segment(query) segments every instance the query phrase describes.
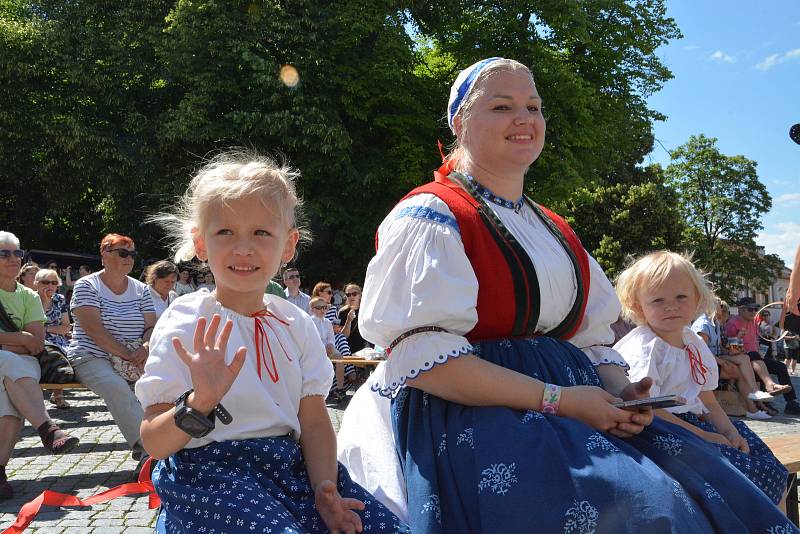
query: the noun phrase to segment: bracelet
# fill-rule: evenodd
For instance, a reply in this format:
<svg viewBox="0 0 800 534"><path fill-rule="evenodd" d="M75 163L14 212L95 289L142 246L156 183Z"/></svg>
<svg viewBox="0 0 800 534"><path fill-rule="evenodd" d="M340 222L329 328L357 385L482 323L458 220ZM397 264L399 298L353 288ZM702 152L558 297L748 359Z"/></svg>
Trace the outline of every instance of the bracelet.
<svg viewBox="0 0 800 534"><path fill-rule="evenodd" d="M416 334L427 332L447 332L447 330L443 328L435 326L424 326L409 330L402 334L392 341L385 351L386 355L389 356L394 348L402 341Z"/></svg>
<svg viewBox="0 0 800 534"><path fill-rule="evenodd" d="M550 384L545 384L544 389L540 412L544 414L557 415L559 407L560 399L562 392L561 386Z"/></svg>

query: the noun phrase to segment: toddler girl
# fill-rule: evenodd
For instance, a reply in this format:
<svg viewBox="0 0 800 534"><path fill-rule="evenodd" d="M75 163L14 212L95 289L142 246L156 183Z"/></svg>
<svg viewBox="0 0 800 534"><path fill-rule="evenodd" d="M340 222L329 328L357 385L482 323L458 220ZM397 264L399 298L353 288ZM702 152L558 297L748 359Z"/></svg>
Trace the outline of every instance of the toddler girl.
<svg viewBox="0 0 800 534"><path fill-rule="evenodd" d="M657 415L688 430L719 447L723 455L777 504L781 501L786 490L787 472L763 442L741 421L732 422L717 403L713 393L718 381L718 370L716 362L708 347L689 327L700 313L712 313L715 300L703 276L687 257L668 251L658 251L640 258L618 276L616 289L623 307L623 314L639 326L614 345L630 366L630 379L634 381L650 376L654 381L649 393L653 396L676 394L687 399L686 406L655 410Z"/></svg>
<svg viewBox="0 0 800 534"><path fill-rule="evenodd" d="M175 234L178 260L195 257L207 262L216 280L216 290L191 293L178 298L160 319L153 334L150 356L135 391L145 411L141 434L145 448L158 462L151 477L163 506L157 522L157 532L360 532L364 527L375 532L407 532L407 528L361 487L352 482L346 470L336 462L335 436L324 402L332 380L331 365L311 318L283 299L263 294L281 264L293 258L300 234L295 221L299 203L293 183L297 173L266 158L229 152L210 161L193 179L175 214L155 217Z"/></svg>

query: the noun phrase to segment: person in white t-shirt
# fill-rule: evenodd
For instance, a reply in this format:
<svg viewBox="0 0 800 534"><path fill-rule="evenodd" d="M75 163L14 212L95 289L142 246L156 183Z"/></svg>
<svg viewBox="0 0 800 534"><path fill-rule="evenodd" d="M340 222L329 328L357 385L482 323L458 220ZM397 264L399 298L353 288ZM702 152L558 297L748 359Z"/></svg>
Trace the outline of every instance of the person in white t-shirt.
<svg viewBox="0 0 800 534"><path fill-rule="evenodd" d="M631 381L649 377L654 381L649 391L652 396L675 394L685 398L687 402L684 406L656 410L656 415L689 431L718 446L725 457L777 504L784 499L788 473L763 442L741 421L731 421L715 399L713 392L718 384L718 367L715 359L705 342L688 327L700 313L714 313L715 300L708 283L689 258L670 251L658 251L640 258L618 276L616 288L626 318L634 321L638 326L612 347L623 357L630 367L629 374Z"/></svg>
<svg viewBox="0 0 800 534"><path fill-rule="evenodd" d="M271 529L276 532L356 532L364 528L374 532L408 532L407 527L350 478L345 468L336 462L336 438L324 402L334 373L311 317L286 300L264 292L267 285L282 263L293 259L300 234L295 221L300 203L293 184L298 172L262 157L231 152L216 156L194 177L176 215L155 217L176 235L178 260L195 256L207 262L217 281L214 292L200 291L178 298L158 321L153 337L153 350L135 390L145 410L141 431L144 448L158 461L151 478L163 505L156 526L157 532L195 532L199 523L220 532Z"/></svg>
<svg viewBox="0 0 800 534"><path fill-rule="evenodd" d="M178 297L178 293L174 290L178 277L178 269L171 261L161 260L147 267L145 275L145 281L150 291L156 315L158 319L172 302Z"/></svg>

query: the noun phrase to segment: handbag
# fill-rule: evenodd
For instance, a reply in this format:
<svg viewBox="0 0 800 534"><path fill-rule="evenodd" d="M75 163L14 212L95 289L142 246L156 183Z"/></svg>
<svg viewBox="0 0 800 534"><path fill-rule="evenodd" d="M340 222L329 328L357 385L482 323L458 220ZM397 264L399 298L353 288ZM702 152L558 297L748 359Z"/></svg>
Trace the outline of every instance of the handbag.
<svg viewBox="0 0 800 534"><path fill-rule="evenodd" d="M45 347L43 351L34 356L39 361L41 373L39 383L62 384L71 383L75 381L75 375L74 370L66 354L61 347L49 342L45 342ZM0 328L7 332L18 332L20 331L0 303Z"/></svg>
<svg viewBox="0 0 800 534"><path fill-rule="evenodd" d="M136 366L135 364L116 355L108 353L108 357L115 372L128 382L136 382L143 374L143 370ZM142 346L142 340L120 341L128 350L134 351Z"/></svg>

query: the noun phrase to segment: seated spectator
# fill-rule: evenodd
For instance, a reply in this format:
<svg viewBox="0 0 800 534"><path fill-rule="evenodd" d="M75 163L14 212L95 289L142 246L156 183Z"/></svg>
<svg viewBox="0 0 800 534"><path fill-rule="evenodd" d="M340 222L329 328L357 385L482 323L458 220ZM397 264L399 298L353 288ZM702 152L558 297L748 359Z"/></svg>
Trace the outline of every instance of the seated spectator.
<svg viewBox="0 0 800 534"><path fill-rule="evenodd" d="M37 431L45 448L52 454L62 454L74 448L79 440L61 430L47 415L38 383L40 378L40 366L36 356L44 349L45 331L45 317L38 294L16 281L20 269L23 252L19 247L19 239L10 232L0 231L0 304L12 324L5 325L6 320L0 320L0 344L4 350L0 350L0 501L12 498L14 491L7 479L5 470L22 428L22 418L26 418Z"/></svg>
<svg viewBox="0 0 800 534"><path fill-rule="evenodd" d="M749 358L756 375L763 382L766 392L774 396L784 394L787 402L783 412L788 415L800 415L800 404L798 404L796 395L791 386L791 380L784 364L773 359L764 359L759 352L757 329L754 322L754 317L759 307L751 297L745 297L736 302L738 315L730 318L725 326L725 335L729 338L741 338L745 353ZM779 385L771 378L770 373L774 373L778 377Z"/></svg>
<svg viewBox="0 0 800 534"><path fill-rule="evenodd" d="M39 267L36 263L30 262L21 267L18 274L17 281L22 284L26 287L35 291L35 276L39 269Z"/></svg>
<svg viewBox="0 0 800 534"><path fill-rule="evenodd" d="M209 270L203 272L198 274L198 278L199 282L197 286L197 290L205 289L209 292L213 292L216 288L215 281L213 273Z"/></svg>
<svg viewBox="0 0 800 534"><path fill-rule="evenodd" d="M771 395L758 389L753 369L748 356L741 354L729 354L722 344L722 325L730 316L727 303L716 297L716 312L712 317L704 313L693 323L691 328L706 344L716 358L720 368L721 376L726 366L735 367L735 373L738 392L746 408L746 417L756 419L766 419L771 416L766 411L758 408L754 402L765 402L774 399Z"/></svg>
<svg viewBox="0 0 800 534"><path fill-rule="evenodd" d="M176 281L174 290L178 296L181 296L190 293L194 292L196 288L191 279L191 274L188 268L180 268L179 273L178 280Z"/></svg>
<svg viewBox="0 0 800 534"><path fill-rule="evenodd" d="M115 371L109 356L113 355L143 368L149 352L149 339L156 320L152 297L146 285L128 276L134 265L136 254L133 239L116 234L108 234L100 242L100 252L104 269L82 278L75 284L71 310L75 321L73 335L68 351L77 379L103 399L133 452L133 457L143 461L140 432L143 411L128 382Z"/></svg>
<svg viewBox="0 0 800 534"><path fill-rule="evenodd" d="M332 323L334 334L334 343L336 351L341 355L346 357L352 355L347 339L341 332L341 325L339 320L337 307L331 304L333 291L330 283L324 282L318 282L314 287L312 291L311 298L320 298L328 306L324 317ZM351 364L335 364L335 375L331 392L335 399L341 399L347 389L354 381L357 374L355 366Z"/></svg>
<svg viewBox="0 0 800 534"><path fill-rule="evenodd" d="M149 288L155 310L156 318L159 318L162 314L179 295L173 289L176 285L178 277L178 271L176 266L170 261L163 260L152 264L146 269L145 282Z"/></svg>
<svg viewBox="0 0 800 534"><path fill-rule="evenodd" d="M324 316L329 306L324 300L318 297L312 297L310 303L311 317L319 333L327 354L330 359L339 354L335 351L334 339L333 324Z"/></svg>
<svg viewBox="0 0 800 534"><path fill-rule="evenodd" d="M57 271L48 268L39 270L36 275L35 280L36 289L39 295L46 318L45 329L45 340L66 350L69 342L66 336L71 332L71 325L65 297L56 291L61 283ZM69 409L70 406L63 396L63 390L52 390L50 401L60 409Z"/></svg>
<svg viewBox="0 0 800 534"><path fill-rule="evenodd" d="M310 296L300 290L301 282L300 274L298 268L290 267L285 269L282 276L285 287L285 298L290 302L305 312L310 314L309 306L310 300Z"/></svg>
<svg viewBox="0 0 800 534"><path fill-rule="evenodd" d="M358 312L360 307L362 291L361 286L350 282L345 288L345 294L347 298L347 304L339 310L339 320L342 325L342 333L347 339L351 351L355 353L363 349L372 347L361 335L359 331L358 320Z"/></svg>

